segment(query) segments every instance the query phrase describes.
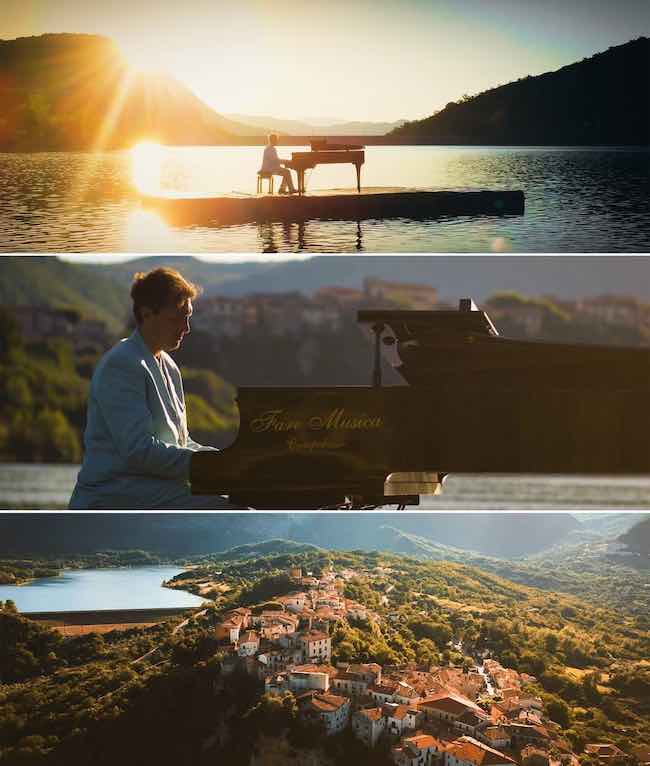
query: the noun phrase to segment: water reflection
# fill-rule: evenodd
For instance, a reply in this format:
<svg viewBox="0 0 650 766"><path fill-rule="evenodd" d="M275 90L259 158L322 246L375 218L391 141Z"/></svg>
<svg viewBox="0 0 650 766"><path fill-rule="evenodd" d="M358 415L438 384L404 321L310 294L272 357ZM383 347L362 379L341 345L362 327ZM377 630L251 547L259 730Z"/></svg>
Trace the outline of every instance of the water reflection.
<svg viewBox="0 0 650 766"><path fill-rule="evenodd" d="M149 145L134 152L72 153L0 154L0 176L4 199L0 214L0 250L7 252L112 252L409 252L650 252L650 155L649 150L512 147L367 147L363 185L455 189L523 189L526 195L526 214L512 218L459 216L432 220L398 219L367 221L309 221L303 224L275 224L220 227L213 222L176 226L142 211L134 182L145 188L158 186L166 191L214 195L229 194L254 194L261 147L156 148ZM308 189L351 187L349 166L317 166L309 180Z"/></svg>
<svg viewBox="0 0 650 766"><path fill-rule="evenodd" d="M262 253L267 254L286 252L319 251L317 239L321 228L320 222L309 223L302 221L293 223L287 222L264 222L257 225L257 234ZM354 245L351 237L343 239L337 237L337 243L331 251L336 252L344 251L349 252L355 251L360 252L364 250L363 243L363 228L361 220L354 222L336 222L338 226L344 228L352 233L352 226L355 227ZM312 231L316 233L316 237L311 236Z"/></svg>

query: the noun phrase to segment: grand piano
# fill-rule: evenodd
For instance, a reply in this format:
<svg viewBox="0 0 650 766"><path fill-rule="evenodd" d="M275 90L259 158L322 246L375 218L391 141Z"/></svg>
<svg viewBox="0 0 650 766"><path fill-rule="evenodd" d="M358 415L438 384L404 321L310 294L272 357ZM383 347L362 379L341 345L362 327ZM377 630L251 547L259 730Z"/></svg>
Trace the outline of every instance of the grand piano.
<svg viewBox="0 0 650 766"><path fill-rule="evenodd" d="M502 338L487 314L465 298L457 311L359 311L358 318L374 347L369 387L241 388L238 393L241 426L235 443L221 452L198 452L192 457L191 492L228 494L232 502L246 507L284 509L365 507L417 505L420 495L439 491L445 475L451 472L626 475L650 474L650 349L531 341ZM400 374L402 385L384 385L386 361Z"/></svg>
<svg viewBox="0 0 650 766"><path fill-rule="evenodd" d="M305 194L305 174L306 170L315 168L318 164L333 164L348 163L356 166L357 192L361 192L360 179L361 166L365 161L365 155L364 146L347 144L331 144L325 139L315 139L310 142L311 152L293 152L290 160L283 163L286 167L296 171L298 180L298 194Z"/></svg>

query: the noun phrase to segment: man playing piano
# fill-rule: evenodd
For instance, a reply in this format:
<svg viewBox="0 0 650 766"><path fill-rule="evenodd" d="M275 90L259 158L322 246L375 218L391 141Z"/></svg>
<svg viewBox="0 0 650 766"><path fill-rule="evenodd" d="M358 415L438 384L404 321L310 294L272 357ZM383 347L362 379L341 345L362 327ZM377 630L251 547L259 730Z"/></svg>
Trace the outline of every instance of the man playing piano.
<svg viewBox="0 0 650 766"><path fill-rule="evenodd" d="M276 147L278 142L278 135L274 133L268 135L268 143L264 150L262 165L259 173L267 173L282 176L282 182L278 192L281 194L293 194L298 192L294 185L292 175L290 170L282 165L283 161L279 158Z"/></svg>
<svg viewBox="0 0 650 766"><path fill-rule="evenodd" d="M136 328L130 337L121 341L100 359L92 377L84 438L85 450L83 462L70 502L70 509L229 509L228 501L220 495L191 496L188 480L191 456L197 451L212 450L193 441L188 432L181 373L168 353L179 348L185 335L189 333L192 302L199 290L173 269L159 268L146 273L136 273L131 291Z"/></svg>

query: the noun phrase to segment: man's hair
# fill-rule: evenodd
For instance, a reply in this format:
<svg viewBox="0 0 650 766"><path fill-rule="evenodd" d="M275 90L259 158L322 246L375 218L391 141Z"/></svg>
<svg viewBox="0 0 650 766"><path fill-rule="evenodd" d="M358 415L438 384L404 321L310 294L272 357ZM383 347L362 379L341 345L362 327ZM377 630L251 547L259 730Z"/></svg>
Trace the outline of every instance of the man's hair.
<svg viewBox="0 0 650 766"><path fill-rule="evenodd" d="M268 134L268 138L267 139L269 144L277 143L279 140L279 136L277 133L273 132Z"/></svg>
<svg viewBox="0 0 650 766"><path fill-rule="evenodd" d="M168 305L181 306L186 300L195 298L200 292L200 288L187 280L176 270L169 268L158 268L148 272L139 272L135 274L131 290L131 297L133 301L133 311L137 324L142 323L142 308L148 308L156 313Z"/></svg>

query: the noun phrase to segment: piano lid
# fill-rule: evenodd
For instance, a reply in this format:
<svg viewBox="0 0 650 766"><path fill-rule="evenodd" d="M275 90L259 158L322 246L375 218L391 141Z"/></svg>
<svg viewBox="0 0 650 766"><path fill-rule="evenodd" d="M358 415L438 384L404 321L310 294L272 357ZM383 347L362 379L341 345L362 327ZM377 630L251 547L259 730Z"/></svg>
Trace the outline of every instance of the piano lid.
<svg viewBox="0 0 650 766"><path fill-rule="evenodd" d="M365 148L365 145L336 143L331 142L326 138L313 138L310 142L311 151L343 151L360 150Z"/></svg>
<svg viewBox="0 0 650 766"><path fill-rule="evenodd" d="M358 322L362 324L381 325L390 326L399 340L406 340L410 336L419 336L422 332L429 333L465 333L469 332L492 336L499 336L498 332L487 313L479 309L471 298L463 298L459 304L459 310L434 310L430 311L412 310L360 310L357 314Z"/></svg>
<svg viewBox="0 0 650 766"><path fill-rule="evenodd" d="M517 339L501 337L487 314L477 308L470 299L462 299L459 311L412 311L368 310L358 311L358 320L375 340L375 382L381 378L378 356L383 356L410 385L440 386L473 385L486 391L524 388L594 390L642 390L650 392L650 348L634 346L602 345L584 343L565 343L536 339Z"/></svg>

